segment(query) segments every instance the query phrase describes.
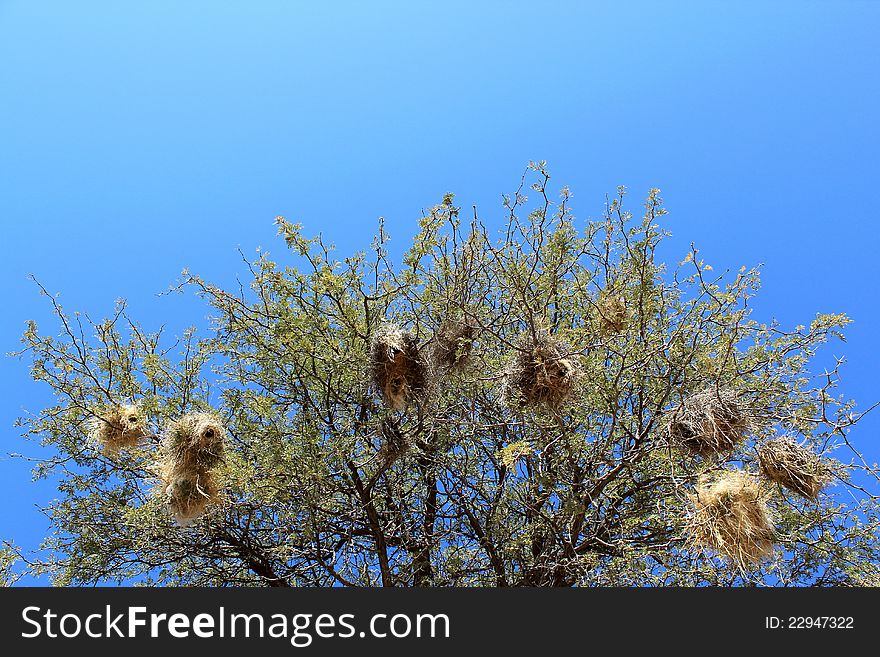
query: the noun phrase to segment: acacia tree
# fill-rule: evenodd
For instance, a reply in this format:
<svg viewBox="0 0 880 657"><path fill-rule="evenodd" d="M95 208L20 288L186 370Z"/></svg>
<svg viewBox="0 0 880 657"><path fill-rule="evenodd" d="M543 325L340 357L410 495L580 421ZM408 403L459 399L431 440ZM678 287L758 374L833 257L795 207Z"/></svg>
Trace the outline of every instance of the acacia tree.
<svg viewBox="0 0 880 657"><path fill-rule="evenodd" d="M844 314L825 314L790 330L752 320L748 303L760 284L758 270L717 277L694 249L670 271L654 259L666 232L658 190L651 190L640 219L625 211L622 187L597 221L576 222L567 188L554 201L545 164L532 164L515 194L505 197L501 231L489 230L474 211L461 214L451 194L422 215L413 245L396 268L390 261L383 225L370 250L339 260L324 239L304 237L300 226L278 217L278 229L290 251L282 266L263 254L249 264L250 288L228 292L186 271L178 289L200 294L214 311L206 335L190 330L174 341L131 320L123 302L103 323L67 313L50 297L62 331L52 338L30 323L22 339L35 379L52 387L54 405L21 421L27 435L46 446L34 476L57 478L60 496L45 509L54 529L39 553L19 555L33 574L47 573L60 585L137 580L152 584L366 586L554 586L743 584L822 585L871 583L878 561L876 473L850 445L848 432L860 416L853 403L835 396L838 367L814 377L808 367L818 348L850 322ZM813 502L768 485L775 525L773 557L746 567L694 546L683 529L700 475L732 467L754 472L760 441L785 433L824 457L834 482ZM221 475L224 500L189 527L176 526L157 490L156 454L164 427L187 411L217 409L229 433ZM715 386L732 391L748 417L748 437L722 453L696 456L670 442L669 419L689 396ZM392 324L414 336L426 384L399 408L387 403L371 377L371 344L379 330ZM564 345L569 391L560 403L526 403L510 393L510 372L532 337ZM137 403L151 430L140 445L108 455L89 441L89 424L108 404ZM467 358L452 368L428 357L451 325L467 325Z"/></svg>

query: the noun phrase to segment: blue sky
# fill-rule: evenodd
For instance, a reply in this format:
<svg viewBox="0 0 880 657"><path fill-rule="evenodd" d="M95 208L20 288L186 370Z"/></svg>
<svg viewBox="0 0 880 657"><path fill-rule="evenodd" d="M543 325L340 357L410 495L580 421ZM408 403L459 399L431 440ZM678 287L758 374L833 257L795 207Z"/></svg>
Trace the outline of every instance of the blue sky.
<svg viewBox="0 0 880 657"><path fill-rule="evenodd" d="M715 3L463 2L55 2L0 0L0 289L7 306L0 328L2 352L14 350L27 318L49 323L47 305L26 277L32 272L71 309L102 318L120 296L149 329L165 323L173 333L204 319L205 307L182 298L157 297L186 266L221 285L244 273L237 247L250 254L259 245L281 256L271 219L279 214L303 223L307 233L321 231L345 254L367 246L381 215L400 249L412 236L419 213L451 190L465 207L477 204L485 221L501 215L500 194L514 188L528 160L547 159L557 185L570 185L579 217L598 217L606 195L626 184L634 211L650 187L662 188L674 237L665 251L670 260L682 258L693 240L716 270L764 263L763 287L753 306L760 321L776 317L786 326L809 322L816 312L847 311L854 319L847 344L831 344L823 359L847 355L841 391L865 407L880 400L876 261L880 83L876 43L880 2ZM36 508L53 497L52 482L32 484L26 462L0 457L0 536L34 548L47 529ZM26 362L4 357L0 362L0 452L41 453L16 437L15 417L48 404L48 390L29 381ZM872 461L880 459L879 419L868 415L852 436Z"/></svg>

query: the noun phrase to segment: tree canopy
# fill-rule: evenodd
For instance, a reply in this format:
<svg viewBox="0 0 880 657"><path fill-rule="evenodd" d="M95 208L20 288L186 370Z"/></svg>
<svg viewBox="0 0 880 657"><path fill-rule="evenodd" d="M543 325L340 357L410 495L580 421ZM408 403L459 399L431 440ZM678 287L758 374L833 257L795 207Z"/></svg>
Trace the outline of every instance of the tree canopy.
<svg viewBox="0 0 880 657"><path fill-rule="evenodd" d="M69 313L49 294L61 331L49 336L29 322L20 353L32 359L32 378L51 387L55 399L47 409L21 419L25 435L44 445L34 476L57 479L59 497L45 508L54 529L40 552L19 555L28 571L68 586L117 581L183 585L398 586L815 585L856 585L878 581L877 469L864 462L849 435L861 414L837 390L839 369L811 372L811 361L824 342L841 336L849 320L844 314L821 314L792 329L752 318L749 302L760 286L757 268L718 275L693 246L681 263L668 267L656 260L657 248L668 235L659 190L651 190L638 217L627 211L622 187L595 222L574 219L569 189L551 192L546 164L533 162L516 192L503 197L503 218L486 225L474 207L463 211L450 193L421 216L415 238L398 265L392 264L383 223L370 249L340 259L324 237L306 237L301 226L279 217L276 225L290 252L277 261L264 252L248 263L250 287L229 291L186 271L176 289L201 296L212 309L210 324L172 338L131 318L123 301L104 322ZM187 413L210 413L226 433L213 475L217 488L200 516L182 526L169 511L168 484L160 464L171 426ZM109 450L94 441L94 424L122 406L138 409L142 427L132 442ZM791 484L760 455L780 439L815 476L808 485ZM718 535L753 530L742 518L756 515L756 534Z"/></svg>

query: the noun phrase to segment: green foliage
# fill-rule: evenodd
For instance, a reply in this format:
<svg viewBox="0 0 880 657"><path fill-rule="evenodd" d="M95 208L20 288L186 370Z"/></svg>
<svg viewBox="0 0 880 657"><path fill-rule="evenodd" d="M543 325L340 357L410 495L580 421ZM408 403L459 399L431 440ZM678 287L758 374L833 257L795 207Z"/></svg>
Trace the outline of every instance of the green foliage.
<svg viewBox="0 0 880 657"><path fill-rule="evenodd" d="M0 587L7 587L12 585L17 579L17 574L13 571L13 567L18 559L13 546L9 545L4 545L0 547Z"/></svg>
<svg viewBox="0 0 880 657"><path fill-rule="evenodd" d="M821 315L792 331L751 319L748 301L759 290L759 271L743 269L732 277L716 275L693 248L671 272L655 260L656 248L667 235L660 191L651 189L639 219L625 210L623 187L598 221L579 222L572 216L570 191L551 199L545 163L534 163L528 174L536 203L519 190L504 198L505 219L497 237L476 217L464 222L451 194L423 214L415 240L397 268L390 263L384 225L369 250L340 260L321 238L304 238L301 226L278 217L277 227L291 254L281 264L264 253L250 264L250 289L231 293L187 272L181 288L193 290L209 304L214 318L205 338L191 330L173 342L130 319L123 302L105 322L93 324L52 302L61 325L60 337L44 336L32 322L22 338L34 379L51 387L55 403L21 423L47 449L34 474L58 479L60 498L46 508L54 528L29 570L49 574L58 585L137 579L148 583L216 585L688 585L754 582L796 584L865 583L878 560L876 496L876 474L849 448L848 429L859 419L852 402L836 397L837 368L816 378L808 370L814 354L850 322L844 314ZM834 465L835 483L814 505L778 489L770 500L779 522L774 558L747 572L687 546L681 528L697 478L726 464L756 471L755 444L781 433L796 436ZM160 433L184 413L217 408L229 435L221 472L226 503L188 528L176 527L155 490ZM474 331L466 367L433 370L430 392L399 410L388 408L369 377L370 338L386 319L413 333L425 354L448 321L465 319ZM665 423L683 399L712 385L733 390L750 419L751 434L732 453L696 458L669 445ZM546 331L569 347L579 372L574 394L559 407L520 406L504 396L504 375L524 337ZM103 407L126 401L138 403L152 430L143 444L111 456L97 451L87 440L89 422ZM608 290L625 305L627 318L622 331L603 330L599 305ZM387 445L406 446L390 459Z"/></svg>

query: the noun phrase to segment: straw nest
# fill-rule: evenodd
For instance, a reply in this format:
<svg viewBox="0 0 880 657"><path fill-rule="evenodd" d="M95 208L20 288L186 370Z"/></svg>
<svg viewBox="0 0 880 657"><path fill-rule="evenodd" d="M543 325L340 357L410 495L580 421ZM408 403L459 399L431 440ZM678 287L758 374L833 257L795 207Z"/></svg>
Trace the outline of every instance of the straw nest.
<svg viewBox="0 0 880 657"><path fill-rule="evenodd" d="M601 334L605 336L610 336L619 334L625 331L628 323L629 315L625 300L623 296L606 293L601 295L597 303L597 312Z"/></svg>
<svg viewBox="0 0 880 657"><path fill-rule="evenodd" d="M390 407L402 411L410 400L423 394L426 388L427 376L427 366L419 351L417 341L412 334L392 324L387 324L380 327L373 336L370 348L370 367L373 381L381 393L386 404Z"/></svg>
<svg viewBox="0 0 880 657"><path fill-rule="evenodd" d="M91 420L90 438L96 443L103 446L105 453L116 454L120 449L134 446L147 435L147 432L138 407L134 405L115 405Z"/></svg>
<svg viewBox="0 0 880 657"><path fill-rule="evenodd" d="M564 343L543 330L538 332L534 338L530 335L526 334L521 337L514 356L510 360L505 373L505 394L509 400L514 401L522 405L540 405L552 409L557 409L570 398L579 374L577 364L569 358L570 350Z"/></svg>
<svg viewBox="0 0 880 657"><path fill-rule="evenodd" d="M686 527L691 545L700 549L710 550L742 568L758 563L772 554L774 529L772 516L768 508L766 492L752 475L738 470L726 470L712 479L701 477L697 486L696 494L690 496L694 512L686 519Z"/></svg>
<svg viewBox="0 0 880 657"><path fill-rule="evenodd" d="M217 503L220 499L220 493L215 478L214 469L223 461L225 429L213 413L189 413L171 424L165 433L160 471L163 492L170 511L180 525L187 525L201 515L209 504Z"/></svg>
<svg viewBox="0 0 880 657"><path fill-rule="evenodd" d="M819 493L830 481L830 474L826 465L820 457L788 436L784 436L766 442L757 448L760 472L768 479L809 500L816 501Z"/></svg>
<svg viewBox="0 0 880 657"><path fill-rule="evenodd" d="M170 480L165 487L165 498L169 510L180 526L187 526L203 515L209 505L218 503L222 499L212 471L191 473L179 476Z"/></svg>
<svg viewBox="0 0 880 657"><path fill-rule="evenodd" d="M749 427L748 419L737 399L736 393L732 390L711 388L684 399L681 406L672 412L667 427L668 433L672 442L685 448L695 454L705 457L730 451L744 439Z"/></svg>
<svg viewBox="0 0 880 657"><path fill-rule="evenodd" d="M448 370L462 370L470 361L470 357L473 346L476 325L473 319L468 317L454 320L448 319L443 322L434 337L432 349L432 359L437 365Z"/></svg>

